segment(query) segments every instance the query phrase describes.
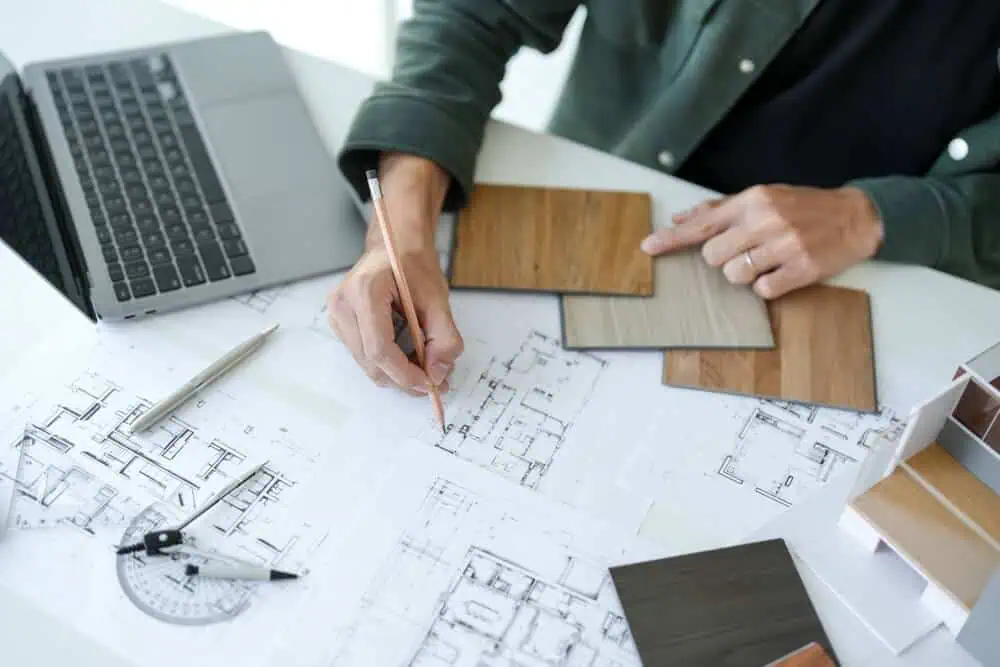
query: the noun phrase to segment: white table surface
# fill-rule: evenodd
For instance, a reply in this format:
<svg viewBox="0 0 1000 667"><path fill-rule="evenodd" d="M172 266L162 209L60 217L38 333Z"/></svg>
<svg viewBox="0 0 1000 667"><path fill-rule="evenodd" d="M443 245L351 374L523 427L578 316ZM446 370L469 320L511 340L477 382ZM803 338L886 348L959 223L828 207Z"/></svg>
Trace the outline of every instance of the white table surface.
<svg viewBox="0 0 1000 667"><path fill-rule="evenodd" d="M867 290L871 294L879 391L895 397L893 408L902 412L949 380L957 364L996 342L1000 334L1000 293L926 269L870 263L847 272L832 282ZM0 0L0 49L17 65L92 51L144 45L152 42L201 36L228 30L225 26L151 0ZM554 137L543 136L493 121L480 156L477 180L572 187L630 188L649 191L654 196L654 215L660 221L710 194L678 180ZM0 311L7 326L0 327L0 377L32 348L50 336L90 330L90 324L4 246L0 246ZM123 667L130 664L49 618L47 614L0 587L0 664L21 667L72 665L79 667ZM807 573L806 582L832 639L847 666L901 665L927 667L960 667L976 665L941 628L896 658L819 582ZM289 51L289 59L331 151L339 147L344 126L358 100L370 89L371 81L365 76L299 52Z"/></svg>

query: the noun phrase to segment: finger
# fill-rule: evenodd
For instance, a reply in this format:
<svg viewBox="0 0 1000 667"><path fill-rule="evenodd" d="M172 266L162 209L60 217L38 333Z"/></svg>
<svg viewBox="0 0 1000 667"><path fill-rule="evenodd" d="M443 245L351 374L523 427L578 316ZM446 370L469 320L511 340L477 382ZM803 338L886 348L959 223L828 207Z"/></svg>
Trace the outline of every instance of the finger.
<svg viewBox="0 0 1000 667"><path fill-rule="evenodd" d="M710 208L716 207L729 198L722 197L703 201L698 204L694 207L674 214L672 217L673 224L682 224L691 219L696 215L701 213Z"/></svg>
<svg viewBox="0 0 1000 667"><path fill-rule="evenodd" d="M734 259L738 259L743 252L753 247L762 245L767 242L767 232L762 230L759 226L746 224L733 224L723 232L706 241L702 249L702 254L706 262L713 267L719 267Z"/></svg>
<svg viewBox="0 0 1000 667"><path fill-rule="evenodd" d="M451 373L458 358L464 350L464 343L446 301L443 305L436 305L428 308L421 314L425 343L425 356L430 381L435 385L440 385Z"/></svg>
<svg viewBox="0 0 1000 667"><path fill-rule="evenodd" d="M763 299L776 299L794 290L805 286L809 282L807 273L799 268L798 263L785 263L774 271L761 276L753 283L753 290Z"/></svg>
<svg viewBox="0 0 1000 667"><path fill-rule="evenodd" d="M353 312L331 306L329 310L328 320L335 333L351 354L357 364L378 387L387 387L392 384L387 375L368 361L364 356L363 345L356 317Z"/></svg>
<svg viewBox="0 0 1000 667"><path fill-rule="evenodd" d="M649 254L656 255L692 246L704 242L729 228L735 219L736 210L731 202L721 202L696 212L683 224L658 230L644 239L640 249Z"/></svg>
<svg viewBox="0 0 1000 667"><path fill-rule="evenodd" d="M760 276L779 267L781 263L780 244L770 241L758 246L750 248L729 259L722 267L723 273L731 284L747 285L753 282ZM746 260L749 253L750 261Z"/></svg>
<svg viewBox="0 0 1000 667"><path fill-rule="evenodd" d="M378 300L369 302L356 311L361 340L365 359L388 376L395 384L404 389L423 394L427 393L427 377L419 366L410 362L395 340L392 318L391 302L387 297L385 301Z"/></svg>
<svg viewBox="0 0 1000 667"><path fill-rule="evenodd" d="M435 385L440 393L445 393L449 391L451 387L449 378L446 378L439 383ZM407 355L410 360L414 363L418 363L418 360L416 356L415 352L414 352Z"/></svg>

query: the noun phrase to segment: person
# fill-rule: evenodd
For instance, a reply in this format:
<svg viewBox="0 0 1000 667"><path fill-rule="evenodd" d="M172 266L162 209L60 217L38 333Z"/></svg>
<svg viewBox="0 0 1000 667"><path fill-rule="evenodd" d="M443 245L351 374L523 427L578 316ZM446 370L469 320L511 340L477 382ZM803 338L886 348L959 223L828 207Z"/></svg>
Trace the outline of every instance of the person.
<svg viewBox="0 0 1000 667"><path fill-rule="evenodd" d="M586 14L573 62L548 129L552 133L637 162L720 193L643 241L643 250L655 255L698 245L706 262L768 300L827 278L869 258L931 267L994 288L1000 287L1000 2L973 0L959 3L919 0L415 0L412 17L401 25L391 79L379 83L358 110L337 160L348 181L366 199L365 169L377 168L427 342L427 374L393 341L392 311L398 307L391 267L374 225L364 255L329 296L330 325L374 382L422 395L430 384L443 386L464 346L449 306L447 285L431 238L440 213L460 209L468 202L477 154L509 60L522 47L549 53L558 47L575 12L585 4Z"/></svg>

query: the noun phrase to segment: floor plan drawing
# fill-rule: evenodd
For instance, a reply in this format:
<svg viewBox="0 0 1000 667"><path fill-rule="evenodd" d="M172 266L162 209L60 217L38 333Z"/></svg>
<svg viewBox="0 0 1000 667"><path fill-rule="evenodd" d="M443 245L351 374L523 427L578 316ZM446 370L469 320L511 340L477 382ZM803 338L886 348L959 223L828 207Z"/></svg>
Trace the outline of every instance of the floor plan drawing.
<svg viewBox="0 0 1000 667"><path fill-rule="evenodd" d="M535 488L552 465L574 420L587 404L607 362L590 354L563 350L557 339L532 331L510 357L489 356L483 365L457 371L453 381L455 388L448 400L449 406L444 435L436 426L427 428L422 436L425 442L497 473L528 488Z"/></svg>
<svg viewBox="0 0 1000 667"><path fill-rule="evenodd" d="M545 666L638 667L640 663L604 561L566 545L556 530L548 532L493 506L470 490L440 477L435 482L367 589L357 619L331 665L338 667L375 664L412 667Z"/></svg>
<svg viewBox="0 0 1000 667"><path fill-rule="evenodd" d="M865 458L876 435L898 433L899 423L886 411L874 416L842 416L839 411L810 408L791 408L786 404L762 401L750 414L736 437L732 451L724 456L717 474L737 484L747 484L759 495L783 506L791 506L815 488L824 485L842 466L857 463Z"/></svg>
<svg viewBox="0 0 1000 667"><path fill-rule="evenodd" d="M241 295L230 297L236 302L246 306L252 310L260 314L265 314L278 300L286 290L287 288L283 286L273 288L258 290Z"/></svg>

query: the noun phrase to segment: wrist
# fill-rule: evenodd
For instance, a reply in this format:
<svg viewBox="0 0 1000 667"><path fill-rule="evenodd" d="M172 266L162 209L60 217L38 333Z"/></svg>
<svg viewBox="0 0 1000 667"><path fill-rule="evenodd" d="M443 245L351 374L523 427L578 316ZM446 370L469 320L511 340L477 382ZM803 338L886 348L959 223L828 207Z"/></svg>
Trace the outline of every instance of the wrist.
<svg viewBox="0 0 1000 667"><path fill-rule="evenodd" d="M863 246L867 257L874 256L883 245L885 238L885 230L879 209L869 195L858 187L846 187L842 190L852 201L852 215L857 222Z"/></svg>
<svg viewBox="0 0 1000 667"><path fill-rule="evenodd" d="M434 247L434 237L442 207L450 182L450 176L433 161L414 155L390 152L381 154L378 168L384 206L389 218L394 240L401 251L417 251ZM369 249L382 248L383 242L379 227L374 219L369 227L366 244Z"/></svg>

